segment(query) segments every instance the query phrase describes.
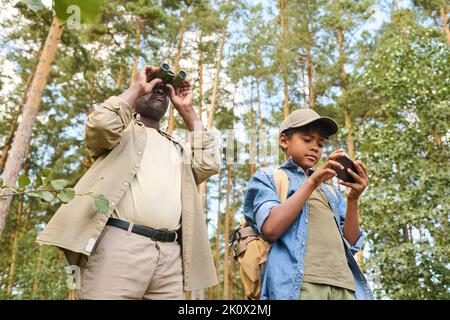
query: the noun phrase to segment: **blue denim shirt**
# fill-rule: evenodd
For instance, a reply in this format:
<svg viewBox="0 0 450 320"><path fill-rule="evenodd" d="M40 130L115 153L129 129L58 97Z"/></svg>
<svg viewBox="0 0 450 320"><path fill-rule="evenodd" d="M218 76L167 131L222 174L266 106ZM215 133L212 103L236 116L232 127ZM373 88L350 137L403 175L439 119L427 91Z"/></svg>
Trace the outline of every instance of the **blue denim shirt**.
<svg viewBox="0 0 450 320"><path fill-rule="evenodd" d="M295 221L281 237L273 243L266 263L263 275L260 299L272 299L295 300L299 299L302 284L304 276L304 260L308 235L308 225L309 205L306 203ZM263 168L257 171L250 179L244 205L244 214L247 221L253 228L262 234L262 226L272 208L281 203L276 190L272 169ZM346 212L346 201L336 189L337 198L323 183L320 187L326 195L341 234L349 267L354 277L356 290L355 295L357 299L374 299L367 281L358 266L353 256L361 248L364 238L364 233L360 228L360 235L355 245L351 246L343 236L342 229L344 224ZM288 198L307 180L303 169L295 164L291 157L278 168L285 171L289 179Z"/></svg>

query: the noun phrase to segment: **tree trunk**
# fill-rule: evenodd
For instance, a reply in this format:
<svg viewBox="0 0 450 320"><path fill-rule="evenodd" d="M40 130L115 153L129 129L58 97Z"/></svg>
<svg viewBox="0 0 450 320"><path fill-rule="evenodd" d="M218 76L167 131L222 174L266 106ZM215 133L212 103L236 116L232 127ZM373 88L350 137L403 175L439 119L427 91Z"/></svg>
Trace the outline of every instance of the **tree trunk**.
<svg viewBox="0 0 450 320"><path fill-rule="evenodd" d="M38 290L42 266L43 255L44 247L45 246L41 245L39 247L39 251L37 261L36 271L35 276L33 280L32 289L32 294L34 295Z"/></svg>
<svg viewBox="0 0 450 320"><path fill-rule="evenodd" d="M222 182L221 184L222 171L219 172L218 183L218 197L217 218L216 236L215 247L215 263L218 282L217 286L217 295L216 299L220 299L220 250L221 230L220 226L221 210L221 202Z"/></svg>
<svg viewBox="0 0 450 320"><path fill-rule="evenodd" d="M289 114L289 107L288 86L288 78L287 73L284 66L282 66L283 91L284 99L283 108L284 118L286 118ZM286 0L279 0L279 12L280 16L281 32L281 38L283 41L286 37L286 21L285 14Z"/></svg>
<svg viewBox="0 0 450 320"><path fill-rule="evenodd" d="M33 125L37 115L43 91L47 83L52 63L55 57L56 50L63 30L64 22L61 21L55 16L51 26L34 76L32 82L29 95L25 104L21 122L18 127L10 153L6 162L5 169L3 173L3 180L10 185L14 185L18 178L20 169L25 158L33 129ZM7 197L6 201L0 202L0 234L3 230L11 201L11 197ZM3 194L6 194L6 190Z"/></svg>
<svg viewBox="0 0 450 320"><path fill-rule="evenodd" d="M28 207L26 212L27 212L25 220L23 227L23 231L26 232L26 230L28 230L30 223L31 215L33 206L33 202L29 202Z"/></svg>
<svg viewBox="0 0 450 320"><path fill-rule="evenodd" d="M224 227L224 246L225 246L223 262L224 266L223 270L224 280L224 285L223 289L224 295L224 300L230 300L229 291L229 277L230 279L228 267L229 259L229 248L228 244L229 240L230 211L230 196L231 188L232 168L231 164L227 164L227 178L226 201L226 206Z"/></svg>
<svg viewBox="0 0 450 320"><path fill-rule="evenodd" d="M203 45L203 38L202 33L200 30L199 41L199 52L198 73L198 79L199 77L198 84L198 92L199 96L198 101L198 116L200 121L202 121L203 108L202 104L203 100L203 65L204 55L203 48L202 43Z"/></svg>
<svg viewBox="0 0 450 320"><path fill-rule="evenodd" d="M22 216L23 212L24 200L23 196L20 196L17 215L16 224L13 237L12 246L11 260L8 277L7 296L11 296L14 283L14 278L16 269L17 251L19 239L21 228L21 224Z"/></svg>
<svg viewBox="0 0 450 320"><path fill-rule="evenodd" d="M349 155L351 159L355 159L355 147L353 138L352 133L352 119L349 112L345 106L344 109L344 124L347 131L347 135L346 142L348 155ZM343 49L344 35L343 30L339 29L338 32L339 57L340 78L342 94L345 94L347 89L346 85L345 72L345 63L343 53ZM359 266L363 269L363 253L361 249L356 255L356 259ZM359 214L358 215L359 221L361 221Z"/></svg>
<svg viewBox="0 0 450 320"><path fill-rule="evenodd" d="M313 68L312 64L311 51L310 45L309 43L306 49L306 59L308 78L309 99L309 108L313 109L314 108L315 100L314 92L313 75Z"/></svg>
<svg viewBox="0 0 450 320"><path fill-rule="evenodd" d="M305 60L303 56L301 56L300 59L300 79L302 88L303 104L303 108L306 109L308 105L307 98L306 99L307 94L306 83L306 79L304 70L305 68Z"/></svg>
<svg viewBox="0 0 450 320"><path fill-rule="evenodd" d="M117 78L116 82L115 87L116 90L120 89L121 86L123 82L125 75L125 69L124 65L126 64L126 59L121 58L121 61ZM124 46L126 48L128 47L129 43L129 36L127 36Z"/></svg>
<svg viewBox="0 0 450 320"><path fill-rule="evenodd" d="M286 72L283 72L283 92L284 98L283 109L284 119L285 117L286 119L290 112L289 107L288 89L287 78Z"/></svg>
<svg viewBox="0 0 450 320"><path fill-rule="evenodd" d="M88 116L93 112L94 98L95 78L94 74L92 72L88 78L87 87L88 85L88 96L89 102L88 107L85 112L86 116ZM93 164L89 154L86 154L85 158L84 158L82 163L84 171L84 173L87 172L92 165ZM120 83L119 86L120 88Z"/></svg>
<svg viewBox="0 0 450 320"><path fill-rule="evenodd" d="M131 73L130 82L130 86L134 83L137 72L138 61L139 59L139 55L138 53L140 49L141 26L141 20L138 16L135 23L136 25L136 37L135 48L136 52L133 59L133 63Z"/></svg>
<svg viewBox="0 0 450 320"><path fill-rule="evenodd" d="M250 128L249 155L249 166L250 176L254 176L253 175L255 171L255 148L256 146L255 125L253 105L253 83L252 81L251 88L250 110Z"/></svg>
<svg viewBox="0 0 450 320"><path fill-rule="evenodd" d="M393 0L392 5L392 11L397 11L398 9L398 2L397 0Z"/></svg>
<svg viewBox="0 0 450 320"><path fill-rule="evenodd" d="M447 46L449 46L450 44L450 31L449 26L447 22L447 11L444 4L441 4L440 9L440 14L444 30L447 40Z"/></svg>
<svg viewBox="0 0 450 320"><path fill-rule="evenodd" d="M261 109L260 83L258 78L256 78L256 91L257 97L258 119L258 138L256 150L258 151L257 161L260 165L265 166L266 166L266 156L267 158L266 150L264 149L266 141L265 136L264 129L263 131L264 120Z"/></svg>
<svg viewBox="0 0 450 320"><path fill-rule="evenodd" d="M257 99L258 117L259 120L258 125L258 130L262 130L263 128L264 122L261 110L261 106L260 89L260 85L258 77L256 80L256 89Z"/></svg>
<svg viewBox="0 0 450 320"><path fill-rule="evenodd" d="M25 104L31 81L35 73L36 67L35 65L32 72L29 75L26 82L22 95L20 104L18 109L14 116L11 123L10 129L4 143L1 154L0 165L0 173L3 172L5 166L9 151L11 147L14 137L16 131L18 126L18 121L19 117L22 113L24 105ZM40 51L38 55L40 55Z"/></svg>
<svg viewBox="0 0 450 320"><path fill-rule="evenodd" d="M183 19L181 23L178 35L178 40L176 56L175 61L175 72L178 72L180 68L179 63L181 56L182 47L183 43L185 30L189 15L188 8L187 4L183 12ZM172 104L171 104L170 108L169 119L168 130L167 130L170 135L173 133L175 121L174 116L174 108Z"/></svg>
<svg viewBox="0 0 450 320"><path fill-rule="evenodd" d="M345 63L343 55L343 48L344 34L342 30L338 30L339 57L339 61L340 77L342 94L344 95L347 91L345 75ZM344 107L344 119L345 127L347 131L347 137L346 141L347 147L347 151L350 157L354 160L355 152L355 148L353 139L352 134L352 119L346 107Z"/></svg>
<svg viewBox="0 0 450 320"><path fill-rule="evenodd" d="M234 293L236 282L236 268L235 270L236 263L236 259L235 261L233 254L231 257L230 273L231 277L230 286L230 293L229 295L230 299L234 299ZM233 189L233 205L231 206L230 225L230 229L234 231L236 221L235 220L235 216L237 205L237 197L236 193L237 188L235 187ZM233 186L237 186L236 181L236 174L234 174L233 177ZM226 246L228 246L228 243L225 243Z"/></svg>
<svg viewBox="0 0 450 320"><path fill-rule="evenodd" d="M212 127L214 114L217 100L218 91L220 75L221 67L222 62L223 50L227 35L226 30L225 28L224 28L221 35L221 39L219 47L218 55L216 65L216 72L214 80L213 88L213 92L211 100L211 106L209 112L207 124L207 129L210 129Z"/></svg>

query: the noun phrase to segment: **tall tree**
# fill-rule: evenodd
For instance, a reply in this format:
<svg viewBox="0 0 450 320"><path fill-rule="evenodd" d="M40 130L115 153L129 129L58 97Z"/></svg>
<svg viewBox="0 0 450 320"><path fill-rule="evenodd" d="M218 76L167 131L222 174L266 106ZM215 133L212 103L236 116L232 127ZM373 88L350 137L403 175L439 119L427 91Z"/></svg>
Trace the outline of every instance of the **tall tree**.
<svg viewBox="0 0 450 320"><path fill-rule="evenodd" d="M288 0L278 0L279 8L279 17L281 30L280 35L280 45L278 54L279 56L279 61L280 61L278 65L281 70L281 73L283 85L283 109L284 119L290 114L289 106L288 82L288 78L286 62L283 63L282 58L284 56L286 56L289 51L287 44L288 36L286 20L286 4Z"/></svg>
<svg viewBox="0 0 450 320"><path fill-rule="evenodd" d="M63 19L67 19L67 5L55 0L55 5L58 6L57 15L53 18L43 50L36 69L36 73L32 81L29 95L25 104L21 121L17 129L14 140L2 177L6 184L13 185L17 180L20 169L25 158L26 150L29 143L34 122L38 112L43 90L46 86L52 63L55 57L56 50L62 34L64 23ZM85 19L96 20L99 12L101 1L93 1L87 6L77 2L84 10L81 12L86 13L83 17ZM6 218L11 200L8 196L6 200L0 203L0 234L4 228Z"/></svg>

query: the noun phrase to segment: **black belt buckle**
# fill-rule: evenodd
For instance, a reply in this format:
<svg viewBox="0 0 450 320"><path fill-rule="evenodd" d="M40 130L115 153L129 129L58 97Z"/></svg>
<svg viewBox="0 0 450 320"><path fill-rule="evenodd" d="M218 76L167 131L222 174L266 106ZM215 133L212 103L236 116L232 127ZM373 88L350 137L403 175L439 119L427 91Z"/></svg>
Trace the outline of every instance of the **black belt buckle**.
<svg viewBox="0 0 450 320"><path fill-rule="evenodd" d="M155 241L172 242L176 242L178 239L178 233L175 231L167 231L159 230L148 227L141 225L134 224L131 232L147 237ZM126 230L129 228L130 223L126 221L110 217L107 222L107 224ZM173 234L175 234L174 240L169 241Z"/></svg>

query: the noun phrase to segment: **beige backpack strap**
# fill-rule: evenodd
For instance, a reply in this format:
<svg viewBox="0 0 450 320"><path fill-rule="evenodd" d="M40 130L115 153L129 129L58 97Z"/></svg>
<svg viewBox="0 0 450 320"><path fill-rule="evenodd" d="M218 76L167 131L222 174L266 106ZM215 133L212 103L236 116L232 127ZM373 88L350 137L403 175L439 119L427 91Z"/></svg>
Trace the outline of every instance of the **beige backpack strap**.
<svg viewBox="0 0 450 320"><path fill-rule="evenodd" d="M277 193L282 203L283 202L287 199L288 188L289 184L289 180L287 175L286 172L281 169L274 169L273 172L274 179ZM261 276L263 266L267 259L271 248L271 244L269 244L266 248L258 264L259 275L260 274Z"/></svg>
<svg viewBox="0 0 450 320"><path fill-rule="evenodd" d="M276 189L281 202L284 202L287 198L288 189L289 183L288 177L284 170L280 169L274 169L273 172Z"/></svg>

